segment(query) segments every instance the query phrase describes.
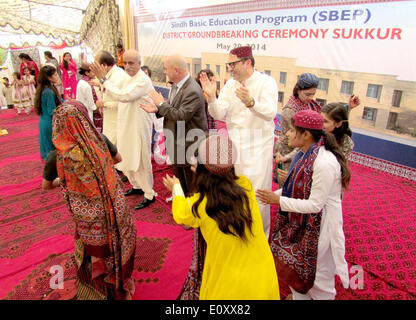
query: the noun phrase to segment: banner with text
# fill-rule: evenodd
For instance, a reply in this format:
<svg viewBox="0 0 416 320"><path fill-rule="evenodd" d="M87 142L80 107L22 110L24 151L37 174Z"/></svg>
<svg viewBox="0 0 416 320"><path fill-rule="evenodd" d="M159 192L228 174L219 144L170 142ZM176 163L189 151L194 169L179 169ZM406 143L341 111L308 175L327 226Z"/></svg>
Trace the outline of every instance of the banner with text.
<svg viewBox="0 0 416 320"><path fill-rule="evenodd" d="M331 6L301 7L290 9L264 10L216 15L195 16L182 18L182 12L177 10L171 13L155 12L153 21L137 23L138 47L143 56L164 55L175 53L181 53L190 57L200 57L202 52L227 53L236 46L251 45L255 55L290 57L298 59L297 64L301 66L398 75L398 79L416 81L416 63L414 59L416 36L416 1L400 1L384 2ZM158 1L159 6L149 6L147 13L164 8L163 1ZM137 7L145 5L145 1L137 1ZM136 10L137 15L144 12ZM245 10L242 4L240 10Z"/></svg>
<svg viewBox="0 0 416 320"><path fill-rule="evenodd" d="M349 117L353 126L407 138L416 136L416 22L416 1L295 1L248 1L244 2L220 1L195 1L190 6L187 1L154 1L136 0L135 22L138 48L146 63L159 58L159 66L164 56L179 53L189 58L191 75L209 65L224 84L226 55L234 47L251 45L258 70L271 74L279 84L280 101L283 105L288 99L297 75L303 72L314 72L323 80L315 97L319 102L348 101L349 94L359 95L362 102L361 107ZM163 71L158 67L159 76L163 77Z"/></svg>

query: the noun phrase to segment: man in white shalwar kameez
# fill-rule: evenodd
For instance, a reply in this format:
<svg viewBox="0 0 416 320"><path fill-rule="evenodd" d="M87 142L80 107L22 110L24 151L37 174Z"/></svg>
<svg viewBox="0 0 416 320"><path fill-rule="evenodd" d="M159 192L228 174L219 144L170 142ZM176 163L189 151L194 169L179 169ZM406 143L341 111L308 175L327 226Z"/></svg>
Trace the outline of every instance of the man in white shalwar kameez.
<svg viewBox="0 0 416 320"><path fill-rule="evenodd" d="M129 76L124 81L121 88L111 82L106 80L105 70L95 63L91 68L100 80L107 96L118 102L117 129L117 148L123 160L118 164L118 169L122 171L127 177L133 188L125 193L126 196L137 194L144 194L144 199L134 208L138 210L148 206L155 201L155 193L153 189L153 177L151 159L151 150L152 128L153 119L152 116L139 107L139 103L143 103L145 98L149 99L148 94L153 88L151 80L141 69L141 61L139 53L135 50L127 50L123 56L123 62L125 66L125 70Z"/></svg>
<svg viewBox="0 0 416 320"><path fill-rule="evenodd" d="M117 113L119 101L117 100L102 87L103 95L102 100L98 100L95 105L99 108L103 108L103 133L113 144L117 146ZM118 67L114 58L108 51L100 51L95 58L95 62L102 66L106 70L105 81L112 84L113 87L121 89L123 81L128 77L124 70Z"/></svg>
<svg viewBox="0 0 416 320"><path fill-rule="evenodd" d="M217 100L215 95L216 85L215 80L209 81L205 74L200 77L204 92L208 97L208 110L213 119L226 121L229 137L237 147L239 160L235 166L236 174L245 176L249 178L255 190L258 189L271 188L272 184L274 129L274 119L277 113L278 97L278 88L275 80L271 77L255 70L251 47L247 46L235 48L230 52L227 65L233 77L223 87ZM262 217L264 232L268 238L270 230L270 205L265 205L258 202Z"/></svg>

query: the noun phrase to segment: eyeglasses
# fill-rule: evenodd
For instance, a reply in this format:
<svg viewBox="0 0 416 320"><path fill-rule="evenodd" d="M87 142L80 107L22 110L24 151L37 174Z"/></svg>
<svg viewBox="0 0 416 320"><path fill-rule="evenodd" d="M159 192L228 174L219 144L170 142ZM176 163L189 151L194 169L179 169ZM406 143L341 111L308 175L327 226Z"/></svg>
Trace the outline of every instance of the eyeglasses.
<svg viewBox="0 0 416 320"><path fill-rule="evenodd" d="M233 62L226 63L227 68L228 67L232 67L234 68L237 63L240 62L247 60L247 59L244 58Z"/></svg>

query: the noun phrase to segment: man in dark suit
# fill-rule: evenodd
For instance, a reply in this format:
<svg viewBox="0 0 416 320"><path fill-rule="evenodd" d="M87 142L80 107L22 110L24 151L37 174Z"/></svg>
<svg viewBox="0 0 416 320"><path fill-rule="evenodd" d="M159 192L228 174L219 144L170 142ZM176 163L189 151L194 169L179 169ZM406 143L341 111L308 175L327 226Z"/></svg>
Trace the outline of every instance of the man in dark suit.
<svg viewBox="0 0 416 320"><path fill-rule="evenodd" d="M153 90L149 94L154 103L143 104L139 105L147 112L155 112L157 117L164 117L164 125L165 145L169 158L172 163L172 169L175 176L180 180L182 188L186 196L192 194L192 184L193 174L190 168L191 157L196 149L198 139L203 139L208 130L202 89L195 80L191 77L187 68L186 60L181 55L171 55L166 58L164 62L164 72L167 77L173 84L167 102L161 94Z"/></svg>

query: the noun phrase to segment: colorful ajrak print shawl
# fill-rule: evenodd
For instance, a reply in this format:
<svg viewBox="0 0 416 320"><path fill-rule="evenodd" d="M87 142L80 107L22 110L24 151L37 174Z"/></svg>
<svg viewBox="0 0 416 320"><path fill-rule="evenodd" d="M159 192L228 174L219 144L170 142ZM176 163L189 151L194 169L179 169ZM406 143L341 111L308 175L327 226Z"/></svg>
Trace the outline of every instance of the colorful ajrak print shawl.
<svg viewBox="0 0 416 320"><path fill-rule="evenodd" d="M202 277L206 252L207 245L205 241L199 228L194 230L193 245L193 253L191 265L189 270L183 287L178 299L181 300L199 300L200 289L202 282Z"/></svg>
<svg viewBox="0 0 416 320"><path fill-rule="evenodd" d="M75 223L75 256L79 268L90 266L91 281L105 285L109 289L115 299L128 299L134 290L131 277L134 263L136 240L136 227L134 219L124 198L122 185L115 171L110 153L102 137L95 128L85 111L85 107L79 101L68 101L56 108L53 118L53 131L52 138L57 151L57 169L62 189ZM90 263L84 263L86 258Z"/></svg>
<svg viewBox="0 0 416 320"><path fill-rule="evenodd" d="M295 114L303 110L313 110L319 112L321 112L321 108L322 108L316 101L312 100L307 104L303 103L300 99L292 95L289 99L287 103L284 107L284 108L288 108L292 109L295 113Z"/></svg>
<svg viewBox="0 0 416 320"><path fill-rule="evenodd" d="M296 291L302 293L307 293L314 283L316 271L318 245L322 212L316 213L307 213L285 212L279 211L275 224L272 231L271 244L271 249L275 259L276 267L279 278L283 280ZM316 143L309 148L304 155L300 150L294 158L282 191L282 196L298 199L308 199L310 195L312 182L313 169L313 165L319 150L320 144Z"/></svg>

